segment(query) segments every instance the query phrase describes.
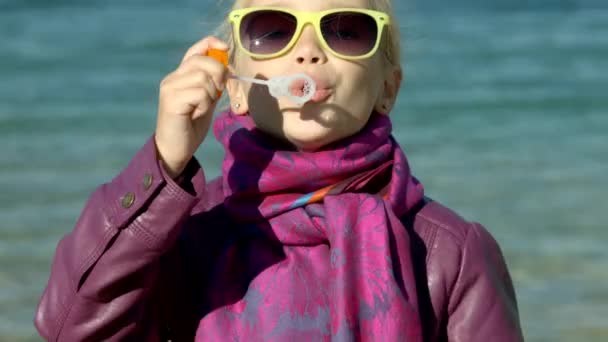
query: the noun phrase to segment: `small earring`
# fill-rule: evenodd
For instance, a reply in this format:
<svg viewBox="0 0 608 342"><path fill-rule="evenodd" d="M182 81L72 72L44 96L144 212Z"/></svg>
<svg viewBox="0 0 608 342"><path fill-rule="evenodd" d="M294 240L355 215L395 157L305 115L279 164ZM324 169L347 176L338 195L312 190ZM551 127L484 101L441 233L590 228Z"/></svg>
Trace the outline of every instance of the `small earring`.
<svg viewBox="0 0 608 342"><path fill-rule="evenodd" d="M238 103L236 103L235 106L236 109L239 109L241 105Z"/></svg>

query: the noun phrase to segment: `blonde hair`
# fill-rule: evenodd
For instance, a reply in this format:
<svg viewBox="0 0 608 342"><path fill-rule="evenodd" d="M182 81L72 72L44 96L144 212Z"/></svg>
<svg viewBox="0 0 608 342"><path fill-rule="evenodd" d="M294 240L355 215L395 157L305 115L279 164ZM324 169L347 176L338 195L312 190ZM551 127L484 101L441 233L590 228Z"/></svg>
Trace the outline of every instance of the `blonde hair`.
<svg viewBox="0 0 608 342"><path fill-rule="evenodd" d="M369 9L380 11L389 15L390 19L390 24L385 31L381 48L387 60L391 66L400 66L401 62L401 41L398 21L394 14L392 3L392 0L368 0L369 5ZM235 47L231 25L225 20L224 20L216 30L216 35L229 44L229 53L232 65L233 59ZM242 8L251 0L235 0L233 5L230 10ZM228 0L220 0L220 4L222 4Z"/></svg>

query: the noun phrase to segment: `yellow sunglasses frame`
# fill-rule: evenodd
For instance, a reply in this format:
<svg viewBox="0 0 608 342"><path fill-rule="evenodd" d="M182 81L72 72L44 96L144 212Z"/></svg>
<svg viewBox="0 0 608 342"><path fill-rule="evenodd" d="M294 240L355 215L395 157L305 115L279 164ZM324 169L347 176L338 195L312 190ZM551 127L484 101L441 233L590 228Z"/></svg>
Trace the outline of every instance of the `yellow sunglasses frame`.
<svg viewBox="0 0 608 342"><path fill-rule="evenodd" d="M323 48L339 58L350 60L359 60L368 58L374 55L377 51L380 45L385 26L390 25L390 19L387 14L379 11L370 10L359 8L338 8L322 11L311 12L294 10L280 7L252 7L234 10L229 13L228 19L233 27L233 36L236 43L239 48L248 55L256 59L269 59L278 57L288 52L296 43L299 39L305 26L309 23L314 27L318 40ZM341 12L353 12L368 15L375 20L377 27L377 35L375 45L369 52L364 55L356 56L350 56L341 54L334 50L328 45L323 36L321 30L321 20L324 16ZM259 54L253 53L243 47L240 35L240 26L243 18L252 13L265 10L279 11L291 15L296 18L297 24L293 37L285 47L276 53L268 54Z"/></svg>

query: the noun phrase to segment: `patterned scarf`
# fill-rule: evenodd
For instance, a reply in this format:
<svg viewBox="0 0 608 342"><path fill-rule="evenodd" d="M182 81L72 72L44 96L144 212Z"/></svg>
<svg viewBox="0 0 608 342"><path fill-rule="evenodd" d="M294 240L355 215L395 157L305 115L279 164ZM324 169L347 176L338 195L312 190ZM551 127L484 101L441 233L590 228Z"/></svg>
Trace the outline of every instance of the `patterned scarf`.
<svg viewBox="0 0 608 342"><path fill-rule="evenodd" d="M218 117L214 125L215 138L224 146L226 155L223 165L225 208L243 228L243 234L251 234L252 227L280 247L268 253L268 243L258 243L255 237L247 248L252 258L234 257L240 252L228 251L218 263L218 269L233 270L237 262L241 272L252 274L250 283L243 285L245 295L208 313L199 323L196 340L261 340L350 341L355 340L418 341L422 339L409 237L399 218L423 198L423 187L412 175L405 155L391 135L392 126L388 117L374 113L363 130L351 137L315 152L300 152L276 148L277 141L256 129L251 117L225 112ZM218 272L208 290L220 297L227 295L237 276ZM270 253L281 254L280 261L269 263L260 262Z"/></svg>

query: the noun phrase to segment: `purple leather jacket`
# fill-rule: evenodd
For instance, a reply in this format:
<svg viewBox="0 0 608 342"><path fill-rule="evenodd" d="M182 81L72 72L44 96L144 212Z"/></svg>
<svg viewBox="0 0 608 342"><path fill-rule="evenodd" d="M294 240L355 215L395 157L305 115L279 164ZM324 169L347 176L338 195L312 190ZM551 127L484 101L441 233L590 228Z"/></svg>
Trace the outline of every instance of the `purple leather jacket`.
<svg viewBox="0 0 608 342"><path fill-rule="evenodd" d="M166 175L157 160L154 142L151 138L125 169L112 181L97 188L88 201L74 229L59 242L53 262L50 278L37 309L35 324L40 334L48 340L69 341L98 340L192 341L201 316L200 290L204 277L195 261L205 253L196 243L205 240L205 229L220 229L231 221L223 211L223 194L220 180L206 184L202 170L194 158L177 182ZM514 289L499 246L486 230L478 224L468 222L435 201L424 201L415 212L402 219L411 237L419 306L425 341L523 341Z"/></svg>

